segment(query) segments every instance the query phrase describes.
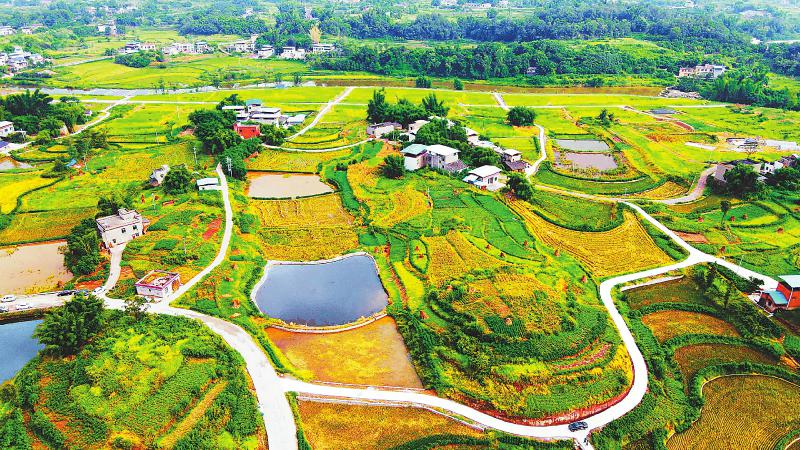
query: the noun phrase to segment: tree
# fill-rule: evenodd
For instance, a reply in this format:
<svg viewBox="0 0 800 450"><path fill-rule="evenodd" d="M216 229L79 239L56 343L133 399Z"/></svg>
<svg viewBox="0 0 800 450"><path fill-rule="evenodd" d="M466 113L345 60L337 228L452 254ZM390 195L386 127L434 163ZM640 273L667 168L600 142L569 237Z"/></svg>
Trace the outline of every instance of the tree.
<svg viewBox="0 0 800 450"><path fill-rule="evenodd" d="M420 76L416 78L415 82L415 86L418 88L431 88L432 84L430 77Z"/></svg>
<svg viewBox="0 0 800 450"><path fill-rule="evenodd" d="M373 123L379 123L385 121L386 113L390 105L386 101L385 94L385 90L382 88L373 92L372 97L368 102L367 109L367 120Z"/></svg>
<svg viewBox="0 0 800 450"><path fill-rule="evenodd" d="M270 145L278 146L284 143L285 139L289 136L289 131L282 127L271 124L262 124L260 127L261 139L265 144Z"/></svg>
<svg viewBox="0 0 800 450"><path fill-rule="evenodd" d="M118 210L123 208L128 209L132 208L134 200L132 192L128 191L117 190L112 192L107 195L103 195L99 197L97 205L98 211L95 217L102 217L117 214Z"/></svg>
<svg viewBox="0 0 800 450"><path fill-rule="evenodd" d="M724 173L725 185L728 192L735 197L747 199L760 197L764 192L764 184L758 180L759 175L751 165L739 164Z"/></svg>
<svg viewBox="0 0 800 450"><path fill-rule="evenodd" d="M384 163L381 168L383 175L389 178L400 178L404 175L405 171L404 162L404 158L399 155L389 155L384 159Z"/></svg>
<svg viewBox="0 0 800 450"><path fill-rule="evenodd" d="M125 313L133 317L138 320L143 318L150 304L144 296L134 295L130 296L124 300L125 306Z"/></svg>
<svg viewBox="0 0 800 450"><path fill-rule="evenodd" d="M721 225L723 223L725 219L727 214L731 208L731 202L727 200L722 200L720 203L720 207L722 214L720 222Z"/></svg>
<svg viewBox="0 0 800 450"><path fill-rule="evenodd" d="M164 178L162 185L165 193L173 195L189 192L192 187L191 180L192 182L192 175L184 164L171 168Z"/></svg>
<svg viewBox="0 0 800 450"><path fill-rule="evenodd" d="M527 177L520 173L516 172L513 172L508 176L507 189L514 193L517 198L528 201L532 198L533 192L533 187Z"/></svg>
<svg viewBox="0 0 800 450"><path fill-rule="evenodd" d="M446 117L449 110L449 108L445 106L443 101L438 100L435 94L432 93L427 96L423 98L421 104L425 111L431 115L439 117Z"/></svg>
<svg viewBox="0 0 800 450"><path fill-rule="evenodd" d="M536 115L535 110L531 108L519 106L515 106L510 109L507 114L507 119L510 124L514 126L528 126L533 125Z"/></svg>
<svg viewBox="0 0 800 450"><path fill-rule="evenodd" d="M82 294L78 293L63 305L64 306L46 314L41 324L38 325L35 331L35 337L50 350L62 355L69 355L74 354L95 335L99 332L102 326L102 315L104 308L103 301L93 295Z"/></svg>
<svg viewBox="0 0 800 450"><path fill-rule="evenodd" d="M455 78L453 82L453 88L456 90L460 91L464 89L464 85L462 81L460 79L456 78Z"/></svg>
<svg viewBox="0 0 800 450"><path fill-rule="evenodd" d="M100 243L98 235L97 226L95 220L91 218L87 218L82 220L79 224L72 228L70 233L66 239L66 245L63 249L65 265L73 275L87 275L95 271L100 261Z"/></svg>
<svg viewBox="0 0 800 450"><path fill-rule="evenodd" d="M723 296L724 308L727 309L731 301L736 298L737 294L737 291L735 287L731 285L728 285L726 290L725 291Z"/></svg>
<svg viewBox="0 0 800 450"><path fill-rule="evenodd" d="M296 86L298 86L302 84L302 73L301 73L298 72L293 74L293 84Z"/></svg>

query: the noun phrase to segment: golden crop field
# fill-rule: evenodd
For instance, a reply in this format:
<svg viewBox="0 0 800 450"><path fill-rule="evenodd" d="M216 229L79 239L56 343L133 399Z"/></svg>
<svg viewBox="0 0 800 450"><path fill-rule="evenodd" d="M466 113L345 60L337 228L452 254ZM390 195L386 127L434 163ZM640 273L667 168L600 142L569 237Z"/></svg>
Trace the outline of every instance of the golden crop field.
<svg viewBox="0 0 800 450"><path fill-rule="evenodd" d="M671 181L668 181L655 188L628 196L632 198L657 199L665 199L680 196L686 193L686 188L678 184Z"/></svg>
<svg viewBox="0 0 800 450"><path fill-rule="evenodd" d="M430 205L428 198L425 194L411 187L405 189L392 192L389 196L391 203L391 210L382 214L375 218L375 223L381 226L389 227L429 211Z"/></svg>
<svg viewBox="0 0 800 450"><path fill-rule="evenodd" d="M14 173L0 174L0 212L6 214L12 211L16 207L18 197L31 190L52 183L54 180L41 177L39 172L32 172L30 173Z"/></svg>
<svg viewBox="0 0 800 450"><path fill-rule="evenodd" d="M707 366L724 363L747 361L764 364L772 364L776 362L774 359L759 351L745 346L718 344L697 344L695 345L690 345L679 348L675 351L675 359L684 377L685 382L688 383L697 371Z"/></svg>
<svg viewBox="0 0 800 450"><path fill-rule="evenodd" d="M663 342L677 336L696 333L729 336L740 336L735 327L727 322L707 314L693 312L674 310L667 310L648 314L642 317L642 322L652 330L656 338Z"/></svg>
<svg viewBox="0 0 800 450"><path fill-rule="evenodd" d="M273 229L260 232L262 242L261 249L265 258L274 260L309 261L332 258L343 254L358 247L358 235L349 227L332 227L320 228L311 227L307 228L283 229Z"/></svg>
<svg viewBox="0 0 800 450"><path fill-rule="evenodd" d="M599 277L634 271L669 263L673 260L657 246L634 215L626 211L624 223L613 230L602 232L588 232L571 230L554 225L541 218L522 203L518 201L511 204L512 208L525 218L531 232L540 239L553 248L565 250L580 260L590 272Z"/></svg>
<svg viewBox="0 0 800 450"><path fill-rule="evenodd" d="M686 432L674 435L667 441L667 449L672 450L708 450L724 448L746 450L772 449L779 439L790 432L800 428L800 413L796 406L800 401L800 386L772 377L753 375L731 376L714 379L703 387L705 402L700 418Z"/></svg>
<svg viewBox="0 0 800 450"><path fill-rule="evenodd" d="M262 170L312 173L316 172L319 164L325 162L341 157L347 156L351 153L351 149L327 152L309 152L287 151L268 149L262 149L257 157L252 159L247 162L247 168L251 170Z"/></svg>
<svg viewBox="0 0 800 450"><path fill-rule="evenodd" d="M339 195L333 194L294 200L255 200L250 202L251 207L260 219L262 224L266 227L326 227L347 226L353 224L353 217L344 209Z"/></svg>
<svg viewBox="0 0 800 450"><path fill-rule="evenodd" d="M469 271L479 269L490 269L499 267L507 263L494 258L488 254L483 252L470 243L460 232L450 232L445 236L425 237L421 238L427 246L429 257L429 264L427 273L431 282L437 285L446 280L457 278Z"/></svg>
<svg viewBox="0 0 800 450"><path fill-rule="evenodd" d="M308 401L299 401L299 407L302 421L306 436L315 450L351 448L366 449L387 449L426 436L437 434L455 434L473 436L481 436L482 432L430 411L416 408L337 404Z"/></svg>

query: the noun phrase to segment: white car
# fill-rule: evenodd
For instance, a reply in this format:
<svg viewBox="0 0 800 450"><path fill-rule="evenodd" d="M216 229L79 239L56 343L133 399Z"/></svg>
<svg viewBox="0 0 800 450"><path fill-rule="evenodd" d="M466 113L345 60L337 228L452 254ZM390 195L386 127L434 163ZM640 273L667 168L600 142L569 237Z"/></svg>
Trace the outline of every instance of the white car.
<svg viewBox="0 0 800 450"><path fill-rule="evenodd" d="M103 286L101 286L96 288L91 292L95 295L99 295L102 294L105 290Z"/></svg>
<svg viewBox="0 0 800 450"><path fill-rule="evenodd" d="M30 303L22 302L18 304L17 305L17 310L24 310L31 309L32 307L32 305Z"/></svg>
<svg viewBox="0 0 800 450"><path fill-rule="evenodd" d="M16 296L11 294L8 295L6 295L1 298L0 301L4 303L16 301Z"/></svg>
<svg viewBox="0 0 800 450"><path fill-rule="evenodd" d="M5 313L9 312L9 310L7 306L0 306L0 313Z"/></svg>

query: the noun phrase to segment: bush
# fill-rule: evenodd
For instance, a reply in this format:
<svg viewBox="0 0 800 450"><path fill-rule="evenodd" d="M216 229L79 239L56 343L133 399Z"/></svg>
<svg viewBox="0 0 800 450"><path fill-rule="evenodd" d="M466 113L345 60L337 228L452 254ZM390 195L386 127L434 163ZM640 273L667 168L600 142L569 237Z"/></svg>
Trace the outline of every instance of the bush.
<svg viewBox="0 0 800 450"><path fill-rule="evenodd" d="M189 192L192 187L192 175L184 164L171 169L166 175L162 183L165 193L174 195Z"/></svg>
<svg viewBox="0 0 800 450"><path fill-rule="evenodd" d="M415 80L415 87L420 88L431 88L432 84L430 77L420 76Z"/></svg>
<svg viewBox="0 0 800 450"><path fill-rule="evenodd" d="M507 114L507 119L510 124L514 126L529 126L533 125L536 115L535 110L531 108L519 106L515 106L510 109Z"/></svg>

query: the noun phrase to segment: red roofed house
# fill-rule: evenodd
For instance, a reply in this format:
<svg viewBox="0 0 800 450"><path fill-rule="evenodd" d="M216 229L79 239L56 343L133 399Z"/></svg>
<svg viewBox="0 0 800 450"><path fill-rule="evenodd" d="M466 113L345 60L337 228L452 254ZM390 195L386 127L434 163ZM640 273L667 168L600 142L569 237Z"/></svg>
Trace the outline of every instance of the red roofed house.
<svg viewBox="0 0 800 450"><path fill-rule="evenodd" d="M764 307L767 311L772 312L778 309L794 309L800 307L800 275L787 275L779 277L781 280L778 285L776 290L763 291L759 300L759 304Z"/></svg>
<svg viewBox="0 0 800 450"><path fill-rule="evenodd" d="M233 125L233 130L240 136L244 139L248 139L257 137L261 135L260 130L260 124L252 124L238 123L238 122Z"/></svg>

